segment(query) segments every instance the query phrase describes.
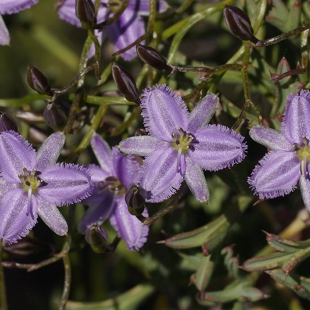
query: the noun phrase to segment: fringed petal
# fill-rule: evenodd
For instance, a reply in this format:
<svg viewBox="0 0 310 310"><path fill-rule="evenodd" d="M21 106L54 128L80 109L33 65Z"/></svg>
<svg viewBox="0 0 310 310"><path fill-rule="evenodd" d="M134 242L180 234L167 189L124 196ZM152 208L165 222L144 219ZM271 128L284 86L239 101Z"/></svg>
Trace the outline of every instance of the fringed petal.
<svg viewBox="0 0 310 310"><path fill-rule="evenodd" d="M49 167L43 171L40 177L44 183L38 189L38 193L42 199L57 206L75 203L80 201L90 196L92 192L93 186L90 175L87 169L77 165L69 164L58 164Z"/></svg>
<svg viewBox="0 0 310 310"><path fill-rule="evenodd" d="M238 134L224 126L218 125L208 125L199 129L198 129L195 135L196 144L195 141L191 144L192 150L190 147L188 154L194 162L204 169L211 171L215 171L229 167L240 162L244 159L247 146L243 141L244 137Z"/></svg>
<svg viewBox="0 0 310 310"><path fill-rule="evenodd" d="M76 17L76 13L75 6L76 0L65 0L64 2L58 10L58 14L61 19L73 25L82 28L80 20Z"/></svg>
<svg viewBox="0 0 310 310"><path fill-rule="evenodd" d="M0 152L1 156L0 165L0 170L2 171L2 175L5 180L9 182L20 182L18 175L23 174L23 170L25 167L28 171L32 171L36 165L36 155L35 151L30 144L26 141L17 133L13 131L8 131L0 133Z"/></svg>
<svg viewBox="0 0 310 310"><path fill-rule="evenodd" d="M92 164L87 167L88 169L88 171L91 176L91 178L92 182L96 183L104 181L107 177L111 176L111 174L104 171L101 167Z"/></svg>
<svg viewBox="0 0 310 310"><path fill-rule="evenodd" d="M136 160L133 156L124 156L117 148L113 148L112 150L113 164L115 173L114 176L116 176L119 181L127 188L132 184L138 182L139 178L139 174L140 166Z"/></svg>
<svg viewBox="0 0 310 310"><path fill-rule="evenodd" d="M17 242L21 238L27 235L32 227L36 224L37 218L37 213L34 213L32 217L30 214L27 217L27 210L28 200L27 193L23 190L19 188L15 188L8 191L1 197L0 208L0 239L3 239L4 244L9 244Z"/></svg>
<svg viewBox="0 0 310 310"><path fill-rule="evenodd" d="M49 203L42 200L43 199L38 199L39 205L38 209L38 213L40 217L48 227L58 235L62 236L66 234L68 231L68 226L65 219L64 218L58 209L55 205Z"/></svg>
<svg viewBox="0 0 310 310"><path fill-rule="evenodd" d="M157 138L150 136L135 136L121 141L119 145L121 151L127 154L134 155L143 156L147 156L155 150L162 145L168 145L167 143L157 139Z"/></svg>
<svg viewBox="0 0 310 310"><path fill-rule="evenodd" d="M113 167L112 152L110 147L107 143L107 142L102 139L99 135L94 135L91 140L91 145L94 153L98 161L100 166L103 170L104 171L111 176L114 175Z"/></svg>
<svg viewBox="0 0 310 310"><path fill-rule="evenodd" d="M293 146L282 134L275 130L270 128L259 125L253 127L249 133L252 139L268 148L268 149L273 150L294 151L294 147Z"/></svg>
<svg viewBox="0 0 310 310"><path fill-rule="evenodd" d="M179 130L180 128L187 132L189 114L186 106L182 98L171 89L164 84L162 85L157 85L152 88L145 89L142 96L142 102L141 106L142 110L142 115L144 119L144 124L150 135L167 142L172 142L173 140L172 134L179 134Z"/></svg>
<svg viewBox="0 0 310 310"><path fill-rule="evenodd" d="M38 171L42 171L49 166L55 164L57 160L64 145L66 137L65 136L62 132L56 132L52 134L51 134L44 142L39 149L37 153L37 163L36 168Z"/></svg>
<svg viewBox="0 0 310 310"><path fill-rule="evenodd" d="M118 20L117 20L112 24L106 27L108 37L110 38L114 45L115 51L119 51L135 41L145 33L145 28L143 20L138 14L137 12L127 8L123 13ZM120 55L124 60L129 61L136 57L136 52L135 47L133 47Z"/></svg>
<svg viewBox="0 0 310 310"><path fill-rule="evenodd" d="M140 182L142 188L148 192L147 200L150 202L160 202L165 200L175 193L179 188L183 180L183 178L181 174L177 172L177 152L172 148L161 147L148 156L145 160L142 169L142 178Z"/></svg>
<svg viewBox="0 0 310 310"><path fill-rule="evenodd" d="M21 11L29 8L35 4L38 3L38 0L2 0L0 4L0 14L12 14L17 13Z"/></svg>
<svg viewBox="0 0 310 310"><path fill-rule="evenodd" d="M111 224L118 233L119 236L126 242L128 250L133 250L137 251L143 246L147 239L149 227L145 225L134 216L129 213L128 208L125 201L124 196L120 196L122 197L118 197L116 206L112 215L110 219ZM143 216L148 217L146 209L143 213Z"/></svg>
<svg viewBox="0 0 310 310"><path fill-rule="evenodd" d="M273 198L286 195L294 190L298 181L301 177L300 166L300 162L297 157L293 152L277 151L268 152L254 169L248 181L255 194L259 195L260 199L267 198Z"/></svg>
<svg viewBox="0 0 310 310"><path fill-rule="evenodd" d="M114 210L116 202L115 196L109 191L102 192L96 192L90 197L84 200L83 204L90 206L81 220L78 226L78 230L85 235L87 228L94 224L102 224L105 220L109 218Z"/></svg>
<svg viewBox="0 0 310 310"><path fill-rule="evenodd" d="M191 111L189 119L189 124L188 131L192 133L196 132L198 129L208 124L214 114L217 107L219 101L218 97L214 94L209 94L200 100L200 101L192 111Z"/></svg>
<svg viewBox="0 0 310 310"><path fill-rule="evenodd" d="M187 156L186 159L186 167L185 180L189 188L193 194L196 198L198 200L201 202L205 202L209 200L209 192L207 184L205 178L204 174L201 168L197 165Z"/></svg>
<svg viewBox="0 0 310 310"><path fill-rule="evenodd" d="M288 96L288 101L286 105L281 131L288 141L292 144L296 143L300 145L303 143L303 136L310 140L310 124L309 120L310 116L310 91L306 90L301 90L300 95L292 95Z"/></svg>

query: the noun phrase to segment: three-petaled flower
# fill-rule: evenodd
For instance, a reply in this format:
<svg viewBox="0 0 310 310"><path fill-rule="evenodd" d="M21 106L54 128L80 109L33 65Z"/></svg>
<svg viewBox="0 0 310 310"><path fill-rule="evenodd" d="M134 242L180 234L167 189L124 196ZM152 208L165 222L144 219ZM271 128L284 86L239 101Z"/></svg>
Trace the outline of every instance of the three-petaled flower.
<svg viewBox="0 0 310 310"><path fill-rule="evenodd" d="M38 2L38 0L7 0L5 1L1 1L0 6L0 45L8 45L10 41L10 36L5 24L1 15L8 14L12 14L17 13L30 7Z"/></svg>
<svg viewBox="0 0 310 310"><path fill-rule="evenodd" d="M122 152L146 157L140 182L141 187L148 192L147 200L151 202L160 202L171 196L180 186L184 179L195 197L201 202L209 200L209 192L202 169L216 171L233 165L243 160L247 147L242 136L222 125L208 125L214 113L218 103L218 97L213 94L209 94L200 101L190 114L182 98L165 85L158 85L144 91L141 105L144 124L150 135L132 137L120 142L120 148Z"/></svg>
<svg viewBox="0 0 310 310"><path fill-rule="evenodd" d="M112 225L118 233L121 238L126 242L128 250L137 250L142 247L146 241L148 233L148 226L144 226L137 218L129 213L125 199L126 192L132 184L137 182L139 178L139 171L140 167L136 160L131 156L125 156L116 148L112 148L112 152L109 146L99 135L95 135L91 141L91 146L101 167L94 165L90 165L89 169L91 173L91 177L96 187L92 196L83 202L90 206L85 215L82 219L79 225L79 230L83 233L87 232L87 228L94 224L102 224L105 220L109 218ZM146 209L142 215L147 216Z"/></svg>
<svg viewBox="0 0 310 310"><path fill-rule="evenodd" d="M5 243L13 243L22 237L26 236L31 228L36 224L38 215L56 234L63 235L67 233L68 229L66 221L56 207L74 203L90 196L93 187L88 170L80 166L71 164L55 164L65 141L65 137L63 133L57 132L48 137L36 153L32 146L17 133L13 131L7 131L0 134L0 168L1 172L0 183L0 238Z"/></svg>
<svg viewBox="0 0 310 310"><path fill-rule="evenodd" d="M141 16L149 14L150 2L149 0L130 0L126 9L116 21L110 25L105 26L104 30L95 30L95 33L98 37L100 44L106 34L114 45L115 51L118 51L125 48L130 44L134 42L145 33L145 29L144 22ZM61 6L58 11L60 18L73 25L81 28L81 24L75 14L75 0L66 0ZM101 23L105 21L113 15L113 10L116 11L121 4L121 2L110 4L108 0L101 0L97 16L97 22ZM121 54L124 60L130 61L137 55L134 47ZM167 7L166 2L162 0L160 0L157 5L159 13L165 11ZM91 49L90 57L94 56L94 49Z"/></svg>
<svg viewBox="0 0 310 310"><path fill-rule="evenodd" d="M281 133L273 129L258 125L252 128L250 135L253 140L265 146L270 150L254 169L251 176L248 180L249 184L260 199L269 198L273 198L286 195L295 189L296 185L299 181L300 188L305 206L310 211L310 135L310 124L309 120L310 114L310 92L306 90L302 90L299 95L291 94L288 98L281 127Z"/></svg>

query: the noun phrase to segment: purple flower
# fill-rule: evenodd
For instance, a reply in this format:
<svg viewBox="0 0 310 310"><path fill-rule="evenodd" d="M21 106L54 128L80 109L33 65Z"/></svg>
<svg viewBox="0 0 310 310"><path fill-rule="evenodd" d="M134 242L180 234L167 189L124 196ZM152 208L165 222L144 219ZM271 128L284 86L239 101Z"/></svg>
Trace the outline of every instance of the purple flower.
<svg viewBox="0 0 310 310"><path fill-rule="evenodd" d="M5 24L1 15L8 14L12 14L17 13L30 7L38 2L38 0L6 0L0 2L0 45L8 45L10 41L10 36Z"/></svg>
<svg viewBox="0 0 310 310"><path fill-rule="evenodd" d="M66 221L56 207L74 203L90 196L92 189L91 179L87 169L71 164L55 164L65 141L65 137L63 133L57 132L48 137L36 153L32 146L17 133L13 131L8 131L0 133L0 168L1 172L0 185L0 238L5 243L13 243L22 237L26 236L31 228L36 224L38 215L57 235L63 235L67 233L68 229Z"/></svg>
<svg viewBox="0 0 310 310"><path fill-rule="evenodd" d="M107 26L100 32L100 30L95 30L95 33L98 37L99 42L102 43L104 36L107 35L114 45L116 51L123 49L143 35L145 32L144 22L141 16L149 14L149 0L130 0L128 6L118 20ZM60 18L73 25L81 28L81 24L75 14L75 0L65 0L64 4L60 8L58 12ZM109 1L105 0L102 0L97 15L97 22L100 23L106 20L114 14L109 10L108 5ZM135 47L121 54L124 60L131 61L136 55ZM166 10L167 6L165 1L160 0L158 4L158 11L162 12ZM94 56L94 49L91 50L90 57Z"/></svg>
<svg viewBox="0 0 310 310"><path fill-rule="evenodd" d="M143 225L137 218L129 213L125 199L126 192L132 184L137 182L139 178L139 165L134 157L122 155L117 148L112 148L112 152L109 146L98 134L92 138L91 145L101 167L92 164L89 168L92 180L96 185L93 195L84 202L90 206L79 225L79 229L82 233L86 232L87 228L94 224L101 224L109 217L112 225L118 233L121 238L126 242L128 250L137 250L142 247L146 240L148 233L148 227ZM148 216L145 210L143 215Z"/></svg>
<svg viewBox="0 0 310 310"><path fill-rule="evenodd" d="M286 195L295 189L298 181L306 208L310 211L310 147L309 143L310 137L310 92L306 90L302 90L299 95L292 95L288 96L288 101L286 105L283 121L281 127L281 133L273 129L265 127L259 125L252 128L250 135L252 139L272 150L267 153L254 169L251 176L248 180L249 184L260 199L269 198L273 198Z"/></svg>
<svg viewBox="0 0 310 310"><path fill-rule="evenodd" d="M165 85L158 85L144 91L141 106L145 126L150 135L132 137L120 142L120 148L122 152L146 157L140 182L141 187L149 192L148 201L153 202L160 202L171 196L180 186L184 179L195 197L201 202L209 200L209 193L202 169L216 171L233 165L243 160L247 146L242 142L245 138L224 126L218 125L207 125L214 113L218 102L218 97L213 94L209 94L200 101L190 114L182 98Z"/></svg>

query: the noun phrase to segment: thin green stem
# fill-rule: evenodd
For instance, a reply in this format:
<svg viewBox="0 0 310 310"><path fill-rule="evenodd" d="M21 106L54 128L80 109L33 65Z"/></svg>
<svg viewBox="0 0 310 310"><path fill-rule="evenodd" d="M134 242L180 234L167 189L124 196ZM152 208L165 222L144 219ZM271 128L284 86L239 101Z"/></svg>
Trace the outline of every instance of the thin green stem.
<svg viewBox="0 0 310 310"><path fill-rule="evenodd" d="M71 156L67 159L68 162L72 162L74 158L87 148L90 142L92 136L96 131L100 124L101 124L103 116L104 116L107 110L107 105L101 105L98 110L92 122L88 131L85 135L84 137Z"/></svg>
<svg viewBox="0 0 310 310"><path fill-rule="evenodd" d="M71 265L69 257L69 253L71 244L71 238L68 234L67 236L67 240L65 244L65 248L63 248L63 258L62 256L63 261L65 274L64 281L64 285L62 297L60 303L60 305L59 310L64 310L66 309L66 305L69 298L70 289L71 285Z"/></svg>
<svg viewBox="0 0 310 310"><path fill-rule="evenodd" d="M310 23L308 23L304 25L287 32L272 38L264 40L259 40L256 44L255 46L258 47L264 47L268 46L273 45L287 39L300 33L310 28Z"/></svg>
<svg viewBox="0 0 310 310"><path fill-rule="evenodd" d="M6 296L6 289L4 272L2 264L2 255L3 251L2 240L0 240L0 310L7 310L8 308Z"/></svg>

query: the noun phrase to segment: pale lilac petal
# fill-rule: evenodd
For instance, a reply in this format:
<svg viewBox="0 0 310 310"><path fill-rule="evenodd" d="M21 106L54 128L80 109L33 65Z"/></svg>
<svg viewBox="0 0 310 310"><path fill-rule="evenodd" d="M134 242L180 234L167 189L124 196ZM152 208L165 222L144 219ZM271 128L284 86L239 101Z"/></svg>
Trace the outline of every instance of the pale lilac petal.
<svg viewBox="0 0 310 310"><path fill-rule="evenodd" d="M27 200L28 202L27 194L25 191L19 188L16 188L9 191L7 191L5 195L1 197L0 208L0 239L3 239L4 244L9 243L14 243L19 239L27 235L29 231L35 224L37 220L37 214L35 213L33 218L30 214L27 217Z"/></svg>
<svg viewBox="0 0 310 310"><path fill-rule="evenodd" d="M251 177L247 180L254 192L262 199L265 198L273 198L286 195L295 189L297 183L301 176L300 169L300 163L297 157L293 152L277 151L271 151L266 154L253 171Z"/></svg>
<svg viewBox="0 0 310 310"><path fill-rule="evenodd" d="M208 124L214 114L217 107L219 101L218 97L214 94L210 94L202 98L202 99L190 113L188 131L192 133L196 132L198 129Z"/></svg>
<svg viewBox="0 0 310 310"><path fill-rule="evenodd" d="M189 188L193 194L196 198L198 200L201 202L205 202L209 200L209 192L207 184L202 169L191 160L189 156L187 156L186 159L186 167L185 180Z"/></svg>
<svg viewBox="0 0 310 310"><path fill-rule="evenodd" d="M76 16L75 4L76 0L65 0L65 1L61 7L59 8L58 13L59 17L69 23L73 25L82 28L81 23L79 19Z"/></svg>
<svg viewBox="0 0 310 310"><path fill-rule="evenodd" d="M87 167L90 175L91 175L91 178L92 182L100 182L104 181L107 177L113 176L111 174L103 170L103 169L96 165L91 165Z"/></svg>
<svg viewBox="0 0 310 310"><path fill-rule="evenodd" d="M110 219L111 224L118 233L119 236L126 242L128 250L139 250L144 244L146 242L149 229L149 227L145 225L134 216L129 213L127 205L123 196L120 197L118 197L116 206L112 215ZM143 216L148 217L146 209L143 213Z"/></svg>
<svg viewBox="0 0 310 310"><path fill-rule="evenodd" d="M160 146L169 145L169 144L151 136L136 136L121 141L119 145L121 151L127 154L142 156L147 156Z"/></svg>
<svg viewBox="0 0 310 310"><path fill-rule="evenodd" d="M245 143L243 143L244 137L228 129L227 127L219 125L209 125L197 130L195 134L195 138L198 142L192 144L193 149L189 149L188 154L194 162L204 169L211 171L215 171L232 166L233 165L240 162L244 159L247 147Z"/></svg>
<svg viewBox="0 0 310 310"><path fill-rule="evenodd" d="M44 182L44 184L38 188L38 193L40 197L48 202L58 206L75 203L80 201L90 196L93 188L92 187L91 178L87 169L76 165L68 164L64 165L58 164L49 167L43 171L40 177Z"/></svg>
<svg viewBox="0 0 310 310"><path fill-rule="evenodd" d="M65 136L62 132L56 132L52 134L43 142L36 155L37 161L36 169L39 171L42 171L49 166L55 164L57 160L64 145L66 137Z"/></svg>
<svg viewBox="0 0 310 310"><path fill-rule="evenodd" d="M143 91L141 107L142 109L142 115L144 119L144 124L150 135L162 140L169 142L173 142L172 134L176 134L179 135L179 130L180 128L186 131L188 126L188 118L189 114L186 106L182 98L171 89L164 84L162 85L157 85L153 88L149 88Z"/></svg>
<svg viewBox="0 0 310 310"><path fill-rule="evenodd" d="M51 204L40 199L38 199L39 205L38 209L38 213L40 217L48 227L58 235L62 236L66 234L68 231L68 226L66 221L63 216L60 212L57 207L52 204Z"/></svg>
<svg viewBox="0 0 310 310"><path fill-rule="evenodd" d="M310 213L310 183L309 179L307 179L303 176L302 175L299 181L300 189L305 206Z"/></svg>
<svg viewBox="0 0 310 310"><path fill-rule="evenodd" d="M0 133L0 152L1 156L0 165L0 170L2 171L2 175L5 180L9 182L20 182L18 175L23 173L23 168L25 168L29 171L31 171L35 168L36 164L36 155L35 151L30 144L26 141L17 133L13 131L9 131Z"/></svg>
<svg viewBox="0 0 310 310"><path fill-rule="evenodd" d="M0 45L9 45L10 41L10 36L7 28L1 15L0 16Z"/></svg>
<svg viewBox="0 0 310 310"><path fill-rule="evenodd" d="M270 128L259 125L258 125L254 127L253 127L249 133L252 139L257 142L263 145L267 148L273 150L294 151L294 147L293 146L282 134L275 130Z"/></svg>
<svg viewBox="0 0 310 310"><path fill-rule="evenodd" d="M112 151L113 163L115 174L117 178L124 186L128 188L130 184L137 183L139 179L139 170L140 166L136 160L133 156L124 156L117 148L113 148Z"/></svg>
<svg viewBox="0 0 310 310"><path fill-rule="evenodd" d="M150 1L148 0L131 0L128 5L127 8L137 11L142 15L149 15L150 5ZM167 10L168 6L166 2L167 1L159 0L156 5L157 5L157 12L161 13Z"/></svg>
<svg viewBox="0 0 310 310"><path fill-rule="evenodd" d="M110 39L114 45L115 51L118 51L126 47L132 43L140 37L145 33L145 28L143 20L138 14L138 13L132 10L127 8L116 22L106 27L107 34ZM135 46L127 51L121 54L121 56L124 60L129 61L133 59L136 55Z"/></svg>
<svg viewBox="0 0 310 310"><path fill-rule="evenodd" d="M16 13L29 8L38 2L38 0L1 0L0 7L0 14L11 14Z"/></svg>
<svg viewBox="0 0 310 310"><path fill-rule="evenodd" d="M110 217L115 208L116 202L115 196L109 191L105 191L101 193L95 193L90 197L86 199L83 203L90 206L83 217L78 226L78 230L83 234L86 232L87 228L94 224L102 224L106 219Z"/></svg>
<svg viewBox="0 0 310 310"><path fill-rule="evenodd" d="M300 145L303 144L302 138L305 137L310 141L310 124L309 120L310 116L310 92L306 90L302 90L299 95L292 95L288 96L288 100L285 111L281 131L288 141L292 144L296 143Z"/></svg>
<svg viewBox="0 0 310 310"><path fill-rule="evenodd" d="M160 147L147 157L144 162L142 173L142 178L140 182L142 188L146 190L150 195L146 198L150 202L159 202L165 200L175 193L179 188L183 180L183 178L181 174L177 172L177 156L176 151L172 148Z"/></svg>
<svg viewBox="0 0 310 310"><path fill-rule="evenodd" d="M107 143L107 142L102 139L99 135L94 135L91 140L91 145L94 153L98 161L101 168L111 176L114 175L113 166L112 156L112 152L110 147Z"/></svg>

